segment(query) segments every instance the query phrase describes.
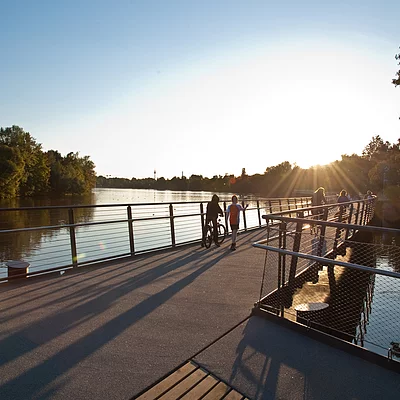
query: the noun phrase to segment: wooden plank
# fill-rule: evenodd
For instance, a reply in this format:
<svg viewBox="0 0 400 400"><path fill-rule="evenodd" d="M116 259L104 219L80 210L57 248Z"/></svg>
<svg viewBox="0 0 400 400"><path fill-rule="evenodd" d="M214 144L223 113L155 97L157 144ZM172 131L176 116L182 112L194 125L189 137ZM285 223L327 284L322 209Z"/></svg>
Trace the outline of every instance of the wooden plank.
<svg viewBox="0 0 400 400"><path fill-rule="evenodd" d="M196 400L200 399L209 391L215 386L217 385L219 381L215 378L213 376L209 375L197 385L192 389L184 396L180 399L183 400Z"/></svg>
<svg viewBox="0 0 400 400"><path fill-rule="evenodd" d="M167 391L176 384L185 378L198 368L197 365L190 361L177 370L173 373L157 384L144 393L139 397L135 400L153 400Z"/></svg>
<svg viewBox="0 0 400 400"><path fill-rule="evenodd" d="M226 383L220 382L201 400L218 400L222 399L224 395L230 391L230 387L225 384Z"/></svg>
<svg viewBox="0 0 400 400"><path fill-rule="evenodd" d="M189 375L183 380L164 394L158 399L162 400L175 400L179 398L195 386L207 376L207 373L201 369L196 369L193 373Z"/></svg>
<svg viewBox="0 0 400 400"><path fill-rule="evenodd" d="M238 392L233 389L228 393L228 395L224 397L224 400L242 400L244 396Z"/></svg>

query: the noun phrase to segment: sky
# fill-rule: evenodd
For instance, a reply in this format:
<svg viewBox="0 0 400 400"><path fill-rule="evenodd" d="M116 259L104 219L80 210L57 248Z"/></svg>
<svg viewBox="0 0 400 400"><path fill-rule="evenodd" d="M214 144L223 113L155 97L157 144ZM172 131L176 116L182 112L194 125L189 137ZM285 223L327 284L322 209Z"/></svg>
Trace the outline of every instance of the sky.
<svg viewBox="0 0 400 400"><path fill-rule="evenodd" d="M44 1L0 0L0 127L18 125L31 134L45 150L56 149L63 155L72 152L90 156L98 175L129 178L157 177L202 175L206 177L228 174L240 175L243 167L249 175L264 172L266 168L286 161L304 168L341 159L342 154L359 154L374 136L378 135L393 144L400 136L400 88L390 84L399 68L394 57L400 47L400 1L308 0L255 1L218 0L186 1L123 0L113 1L94 0Z"/></svg>

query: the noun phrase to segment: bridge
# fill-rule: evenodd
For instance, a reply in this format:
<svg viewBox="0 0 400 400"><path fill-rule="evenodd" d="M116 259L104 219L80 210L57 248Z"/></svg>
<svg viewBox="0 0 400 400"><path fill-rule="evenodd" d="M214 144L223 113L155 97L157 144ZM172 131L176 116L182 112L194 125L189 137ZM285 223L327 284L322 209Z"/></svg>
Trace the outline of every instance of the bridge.
<svg viewBox="0 0 400 400"><path fill-rule="evenodd" d="M375 360L367 360L360 355L346 352L341 341L340 351L330 343L315 339L312 334L289 328L280 315L260 316L263 307L253 308L254 304L266 304L267 295L274 292L283 275L274 262L266 262L265 246L272 247L271 225L263 224L260 229L242 229L236 252L229 251L229 239L219 248L204 249L199 246L199 241L157 251L90 264L84 268L74 267L48 271L53 274L34 274L27 279L11 279L0 287L1 326L0 391L2 399L129 398L242 398L261 399L288 398L292 399L317 398L397 398L400 387L395 360L389 369ZM259 243L260 248L253 248L253 243ZM296 272L302 272L300 262Z"/></svg>

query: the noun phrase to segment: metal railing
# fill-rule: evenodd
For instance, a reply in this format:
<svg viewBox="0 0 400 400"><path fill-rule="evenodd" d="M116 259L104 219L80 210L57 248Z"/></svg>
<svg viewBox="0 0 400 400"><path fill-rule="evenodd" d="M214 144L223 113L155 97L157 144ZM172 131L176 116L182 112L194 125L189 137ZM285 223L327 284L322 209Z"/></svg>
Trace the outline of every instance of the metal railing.
<svg viewBox="0 0 400 400"><path fill-rule="evenodd" d="M176 202L174 203L155 203L69 206L33 207L0 209L0 258L2 262L10 260L24 260L30 264L28 276L48 272L57 271L122 257L130 257L142 253L170 248L197 242L201 240L207 202ZM308 206L311 198L295 198L250 200L248 209L243 213L239 230L244 231L265 226L266 222L260 216L266 212L276 212ZM0 282L7 279L7 268L0 268ZM223 200L220 204L225 212L230 202ZM230 228L225 217L225 222L228 232ZM6 267L4 263L0 266Z"/></svg>
<svg viewBox="0 0 400 400"><path fill-rule="evenodd" d="M360 214L352 217L352 223L344 222L338 205L332 219L314 220L315 216L300 218L291 218L284 215L268 215L264 217L268 222L275 221L278 225L269 225L267 239L252 246L266 250L264 270L259 299L256 304L256 308L335 336L385 356L396 359L397 355L393 348L400 340L400 230L362 225L367 223L373 214L374 204L364 202L364 215L361 215L362 203L359 208ZM276 288L271 292L265 293L272 276L276 281ZM328 216L327 206L323 211L323 215ZM359 224L355 224L353 220L358 218ZM349 220L350 215L346 215L345 220ZM353 211L357 206L353 203Z"/></svg>

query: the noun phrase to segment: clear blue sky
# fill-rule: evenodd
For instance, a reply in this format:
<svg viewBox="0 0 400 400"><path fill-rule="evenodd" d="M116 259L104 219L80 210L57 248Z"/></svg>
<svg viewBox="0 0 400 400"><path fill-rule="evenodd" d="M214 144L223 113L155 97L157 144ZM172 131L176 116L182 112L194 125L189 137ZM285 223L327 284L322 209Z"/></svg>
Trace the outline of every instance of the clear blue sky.
<svg viewBox="0 0 400 400"><path fill-rule="evenodd" d="M396 142L400 134L400 90L390 83L399 68L394 57L400 46L400 1L295 1L234 1L162 1L88 1L20 1L0 0L0 126L20 125L47 149L56 149L64 155L71 151L90 156L96 165L96 174L139 178L153 176L153 170L163 177L197 174L208 176L227 173L240 174L243 166L249 174L263 173L265 168L286 160L304 167L340 159L341 154L360 153L372 137L379 134L385 141Z"/></svg>

